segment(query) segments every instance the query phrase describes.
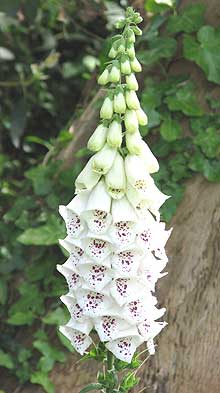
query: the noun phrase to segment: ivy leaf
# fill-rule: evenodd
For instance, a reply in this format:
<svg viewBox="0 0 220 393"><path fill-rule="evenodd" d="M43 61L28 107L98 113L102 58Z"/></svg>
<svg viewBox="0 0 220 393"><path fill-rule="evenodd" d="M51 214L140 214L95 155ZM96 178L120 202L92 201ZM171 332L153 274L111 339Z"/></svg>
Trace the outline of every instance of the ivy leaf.
<svg viewBox="0 0 220 393"><path fill-rule="evenodd" d="M202 68L206 75L208 80L215 83L220 84L220 54L219 50L220 34L220 28L216 29L209 25L201 27L197 34L197 40L193 37L189 35L185 35L183 43L184 51L184 55L186 59L193 61Z"/></svg>
<svg viewBox="0 0 220 393"><path fill-rule="evenodd" d="M181 125L175 120L170 116L167 116L162 123L161 127L160 128L160 133L164 140L168 141L169 142L175 141L180 136L182 132Z"/></svg>
<svg viewBox="0 0 220 393"><path fill-rule="evenodd" d="M214 127L208 127L207 129L203 130L203 129L195 136L194 141L195 144L201 147L201 149L206 156L210 158L214 158L220 155L220 134L218 130Z"/></svg>
<svg viewBox="0 0 220 393"><path fill-rule="evenodd" d="M198 30L204 23L204 16L205 6L202 4L192 4L184 8L184 10L176 15L171 15L168 20L167 26L167 30L171 33L176 33L183 32L190 33Z"/></svg>
<svg viewBox="0 0 220 393"><path fill-rule="evenodd" d="M47 374L48 373L46 373L42 371L35 371L31 376L31 383L35 384L39 384L39 385L43 386L43 387L47 393L54 393L55 391L54 385L53 384L50 380Z"/></svg>
<svg viewBox="0 0 220 393"><path fill-rule="evenodd" d="M3 352L5 351L0 350L0 366L3 367L7 368L8 369L13 369L14 367L14 365L12 357L10 354Z"/></svg>
<svg viewBox="0 0 220 393"><path fill-rule="evenodd" d="M85 393L89 392L93 390L101 390L103 388L102 384L97 383L93 383L80 390L80 392L78 393Z"/></svg>
<svg viewBox="0 0 220 393"><path fill-rule="evenodd" d="M37 367L44 371L48 372L51 371L55 362L55 361L64 362L66 359L64 352L61 351L51 345L48 341L42 340L38 339L40 340L35 340L33 343L33 347L39 351L43 355L40 359Z"/></svg>
<svg viewBox="0 0 220 393"><path fill-rule="evenodd" d="M28 245L49 245L56 244L58 243L58 239L64 237L65 233L64 226L60 219L54 215L51 215L48 220L48 222L44 225L40 226L36 228L30 228L26 230L18 237L18 241L23 244Z"/></svg>
<svg viewBox="0 0 220 393"><path fill-rule="evenodd" d="M166 58L171 58L173 55L176 49L176 40L173 38L168 38L170 37L163 38L157 37L149 42L149 48L150 49L139 52L139 56L138 56L141 62L145 65L149 66L157 62L161 59Z"/></svg>
<svg viewBox="0 0 220 393"><path fill-rule="evenodd" d="M188 83L183 86L178 87L175 93L165 98L165 102L167 103L168 107L171 111L182 111L185 115L190 116L202 116L203 112L197 101L196 96L194 90L194 86L190 83Z"/></svg>

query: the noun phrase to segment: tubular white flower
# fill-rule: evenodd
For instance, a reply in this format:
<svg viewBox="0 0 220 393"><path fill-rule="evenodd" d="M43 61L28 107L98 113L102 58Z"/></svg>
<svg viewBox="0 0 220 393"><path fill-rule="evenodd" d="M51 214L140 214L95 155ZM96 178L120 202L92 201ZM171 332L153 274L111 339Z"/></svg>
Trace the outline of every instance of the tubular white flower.
<svg viewBox="0 0 220 393"><path fill-rule="evenodd" d="M136 110L140 108L140 103L138 98L134 90L127 90L126 93L126 102L129 109L133 109Z"/></svg>
<svg viewBox="0 0 220 393"><path fill-rule="evenodd" d="M107 349L113 353L116 357L117 358L123 361L130 363L135 352L138 346L143 343L144 339L139 335L135 336L127 336L120 339L115 340L111 341L106 344Z"/></svg>
<svg viewBox="0 0 220 393"><path fill-rule="evenodd" d="M143 162L144 162L146 169L149 173L154 173L158 171L159 169L159 164L156 158L151 151L147 144L143 141L141 141L141 151L140 155Z"/></svg>
<svg viewBox="0 0 220 393"><path fill-rule="evenodd" d="M105 177L107 188L109 195L114 199L121 199L124 195L126 191L126 179L124 165L124 161L120 154L118 153L117 152L113 165Z"/></svg>
<svg viewBox="0 0 220 393"><path fill-rule="evenodd" d="M130 154L139 155L141 154L143 150L142 139L140 134L138 130L137 132L131 133L126 133L126 146Z"/></svg>
<svg viewBox="0 0 220 393"><path fill-rule="evenodd" d="M114 121L110 124L107 137L107 142L110 147L114 148L118 148L121 146L122 142L122 128L121 123L116 120L112 120Z"/></svg>
<svg viewBox="0 0 220 393"><path fill-rule="evenodd" d="M106 97L101 108L100 113L100 117L103 119L111 119L113 114L113 101L108 97Z"/></svg>
<svg viewBox="0 0 220 393"><path fill-rule="evenodd" d="M126 104L125 100L124 95L121 91L119 92L118 93L114 95L114 111L119 114L121 114L125 113L126 109Z"/></svg>
<svg viewBox="0 0 220 393"><path fill-rule="evenodd" d="M143 163L140 157L135 155L132 155L128 154L125 159L125 170L128 182L132 185L131 186L144 195L147 191L148 188L153 184L153 180L150 175L146 171Z"/></svg>
<svg viewBox="0 0 220 393"><path fill-rule="evenodd" d="M142 108L137 108L136 114L138 121L139 124L143 126L147 125L148 123L148 118L146 114L145 113Z"/></svg>
<svg viewBox="0 0 220 393"><path fill-rule="evenodd" d="M102 85L106 85L109 81L109 72L107 68L106 68L99 77L98 80L98 84Z"/></svg>
<svg viewBox="0 0 220 393"><path fill-rule="evenodd" d="M106 141L107 133L107 127L106 127L102 124L100 124L95 130L93 134L91 136L88 141L87 146L90 151L97 152L102 149Z"/></svg>
<svg viewBox="0 0 220 393"><path fill-rule="evenodd" d="M101 174L93 171L93 165L94 157L91 157L90 159L84 168L78 176L75 182L75 186L76 190L77 193L83 191L87 190L91 190L97 183L99 180L101 176Z"/></svg>
<svg viewBox="0 0 220 393"><path fill-rule="evenodd" d="M108 172L113 164L116 154L116 150L112 148L106 143L102 150L101 150L97 153L94 155L92 163L92 168L94 172L100 175L105 174Z"/></svg>
<svg viewBox="0 0 220 393"><path fill-rule="evenodd" d="M138 90L138 83L134 73L129 74L131 75L126 75L126 83L129 89L132 90L136 90L134 91Z"/></svg>
<svg viewBox="0 0 220 393"><path fill-rule="evenodd" d="M137 132L139 130L137 117L136 115L136 111L131 109L127 109L125 113L125 117L124 121L125 123L126 131L130 133Z"/></svg>

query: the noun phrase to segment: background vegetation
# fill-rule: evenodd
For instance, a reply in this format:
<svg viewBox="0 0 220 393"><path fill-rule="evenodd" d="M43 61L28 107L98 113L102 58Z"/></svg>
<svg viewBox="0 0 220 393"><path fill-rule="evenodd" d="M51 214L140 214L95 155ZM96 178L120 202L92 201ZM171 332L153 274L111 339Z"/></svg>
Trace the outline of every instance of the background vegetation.
<svg viewBox="0 0 220 393"><path fill-rule="evenodd" d="M65 232L57 211L59 203L67 203L73 195L73 182L89 152L83 148L77 152L74 167L63 169L58 158L59 153L73 138L71 123L80 116L97 91L96 76L106 59L114 23L127 5L127 1L79 1L69 0L1 0L0 5L0 138L1 212L0 235L0 291L1 315L0 338L1 342L0 359L3 374L7 371L7 377L17 376L19 385L28 382L40 384L47 393L55 392L48 375L56 362L65 362L68 351L72 351L68 341L58 332L57 326L68 319L68 312L60 305L59 296L65 292L65 282L55 269L65 258L57 244L58 238L63 237ZM175 3L165 0L160 4L153 0L141 2L141 10L144 17L144 33L138 43L138 55L145 68L141 78L142 91L141 98L143 107L149 116L149 126L142 128L142 135L147 138L154 152L160 160L161 170L154 178L165 193L173 196L166 204L162 213L165 220L170 221L183 195L185 180L200 172L210 182L220 181L220 96L219 92L220 76L220 57L219 53L220 29L206 24L204 5L196 2L183 9L179 7L181 2ZM202 80L209 80L208 90L201 94L201 87L192 77L195 67L200 69ZM180 69L175 65L179 61L186 65Z"/></svg>

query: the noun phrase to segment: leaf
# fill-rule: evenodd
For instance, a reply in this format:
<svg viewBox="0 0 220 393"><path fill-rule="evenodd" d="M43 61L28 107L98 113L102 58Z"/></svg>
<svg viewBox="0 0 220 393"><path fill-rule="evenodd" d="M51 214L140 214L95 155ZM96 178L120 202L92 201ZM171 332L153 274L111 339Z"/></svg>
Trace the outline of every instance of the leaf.
<svg viewBox="0 0 220 393"><path fill-rule="evenodd" d="M8 49L4 47L0 47L0 61L9 61L14 60L15 57L13 53Z"/></svg>
<svg viewBox="0 0 220 393"><path fill-rule="evenodd" d="M34 316L32 311L28 311L24 312L20 311L17 311L8 318L7 323L13 325L17 326L24 325L31 325L34 319Z"/></svg>
<svg viewBox="0 0 220 393"><path fill-rule="evenodd" d="M165 102L167 103L168 107L171 111L182 111L185 115L190 116L201 116L203 115L203 111L200 107L198 103L196 98L194 86L190 83L188 83L183 86L181 86L177 87L175 94L173 94L165 98Z"/></svg>
<svg viewBox="0 0 220 393"><path fill-rule="evenodd" d="M190 33L198 30L204 23L204 14L205 8L204 4L191 4L186 7L181 12L176 15L171 15L168 20L167 26L167 30L172 33L176 33L183 32Z"/></svg>
<svg viewBox="0 0 220 393"><path fill-rule="evenodd" d="M80 392L78 393L86 393L93 390L101 390L103 386L102 384L97 383L93 383L80 390Z"/></svg>
<svg viewBox="0 0 220 393"><path fill-rule="evenodd" d="M20 146L20 142L21 138L24 133L26 124L27 117L27 113L26 102L24 98L22 98L18 100L18 101L14 103L14 106L11 115L11 122L10 135L13 145L17 148L21 147Z"/></svg>
<svg viewBox="0 0 220 393"><path fill-rule="evenodd" d="M36 167L32 168L25 172L25 176L32 181L33 186L34 188L34 192L38 195L42 196L46 195L52 191L52 182L50 170L47 166L39 165Z"/></svg>
<svg viewBox="0 0 220 393"><path fill-rule="evenodd" d="M0 366L3 367L10 369L13 369L14 367L14 365L12 357L10 354L6 353L0 349Z"/></svg>
<svg viewBox="0 0 220 393"><path fill-rule="evenodd" d="M66 358L64 352L61 351L51 345L48 341L42 340L35 340L33 343L33 347L43 354L39 361L38 366L42 371L46 371L47 372L51 371L54 365L55 361L64 362Z"/></svg>
<svg viewBox="0 0 220 393"><path fill-rule="evenodd" d="M143 64L149 66L155 63L164 58L171 58L174 54L176 50L176 40L173 38L168 38L170 37L163 38L159 37L150 41L149 45L149 49L139 52L139 56L138 57Z"/></svg>
<svg viewBox="0 0 220 393"><path fill-rule="evenodd" d="M59 307L53 311L50 312L42 319L45 324L52 325L61 325L66 323L68 318L69 318L68 315L62 307Z"/></svg>
<svg viewBox="0 0 220 393"><path fill-rule="evenodd" d="M220 162L219 160L215 160L211 161L205 160L204 162L203 173L204 177L208 180L212 182L219 182L220 180Z"/></svg>
<svg viewBox="0 0 220 393"><path fill-rule="evenodd" d="M193 37L189 35L185 35L183 42L184 51L184 55L186 59L193 61L202 68L206 75L208 80L215 83L220 84L220 54L219 50L220 34L220 28L216 29L211 26L204 26L200 28L197 34L197 40Z"/></svg>
<svg viewBox="0 0 220 393"><path fill-rule="evenodd" d="M7 298L7 281L3 279L0 279L0 302L3 306L6 302Z"/></svg>
<svg viewBox="0 0 220 393"><path fill-rule="evenodd" d="M19 198L16 199L15 202L11 208L11 209L6 212L3 217L5 221L14 221L20 216L22 212L33 208L36 207L36 202L33 197L26 195L28 196L23 196Z"/></svg>
<svg viewBox="0 0 220 393"><path fill-rule="evenodd" d="M182 132L181 125L175 120L170 116L167 116L162 123L161 127L160 128L160 133L164 140L168 141L169 142L175 141L180 136Z"/></svg>
<svg viewBox="0 0 220 393"><path fill-rule="evenodd" d="M35 371L31 376L31 383L35 384L39 384L39 385L43 386L43 387L47 393L55 393L55 389L53 384L50 380L47 374L48 373L46 373L42 371Z"/></svg>
<svg viewBox="0 0 220 393"><path fill-rule="evenodd" d="M218 156L220 156L220 134L219 130L214 127L208 127L208 128L204 130L204 129L200 130L196 136L194 138L194 142L196 145L201 147L201 149L206 156L210 158L214 158Z"/></svg>
<svg viewBox="0 0 220 393"><path fill-rule="evenodd" d="M48 222L44 225L40 226L36 228L30 228L26 230L19 236L17 240L21 243L27 245L48 245L57 244L59 239L65 236L65 231L64 226L60 219L56 216L55 215L51 215L48 220Z"/></svg>
<svg viewBox="0 0 220 393"><path fill-rule="evenodd" d="M170 9L170 8L175 2L175 0L161 0L163 1L157 0L145 0L145 7L146 11L150 12L151 13L158 14L156 13L161 13L165 12Z"/></svg>

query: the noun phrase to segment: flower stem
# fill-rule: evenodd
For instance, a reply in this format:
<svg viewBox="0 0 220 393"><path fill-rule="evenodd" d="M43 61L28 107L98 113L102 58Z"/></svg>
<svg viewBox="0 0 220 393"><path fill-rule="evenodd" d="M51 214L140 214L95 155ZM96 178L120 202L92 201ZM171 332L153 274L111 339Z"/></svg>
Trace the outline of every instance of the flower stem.
<svg viewBox="0 0 220 393"><path fill-rule="evenodd" d="M112 352L108 351L107 352L107 373L113 370L114 366L114 356ZM106 388L106 393L112 393L112 388L110 387L111 388Z"/></svg>

